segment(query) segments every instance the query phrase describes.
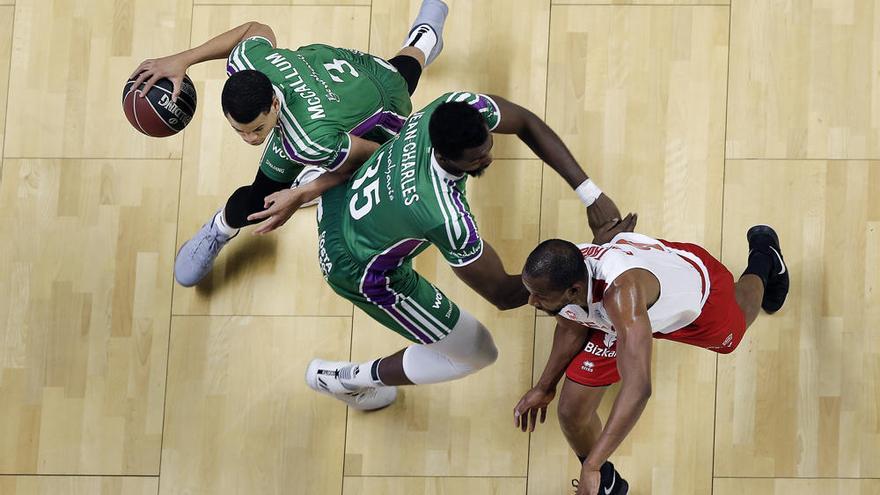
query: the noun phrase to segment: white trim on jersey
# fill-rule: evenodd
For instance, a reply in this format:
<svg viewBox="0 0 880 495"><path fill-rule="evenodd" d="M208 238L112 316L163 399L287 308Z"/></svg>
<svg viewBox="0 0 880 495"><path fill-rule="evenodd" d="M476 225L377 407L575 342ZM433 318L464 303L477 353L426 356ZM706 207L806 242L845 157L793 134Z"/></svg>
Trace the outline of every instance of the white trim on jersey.
<svg viewBox="0 0 880 495"><path fill-rule="evenodd" d="M668 250L690 261L699 268L703 279L705 283L705 289L702 295L700 305L701 311L709 296L711 288L711 281L708 269L700 258L693 253L671 247L661 243Z"/></svg>
<svg viewBox="0 0 880 495"><path fill-rule="evenodd" d="M442 196L438 187L438 176L433 172L431 175L433 188L438 202L439 208L444 218L444 224L451 247L455 248L455 237L451 229L451 221L449 215L446 210L445 203L442 199ZM431 150L432 156L432 162L433 160L433 150Z"/></svg>

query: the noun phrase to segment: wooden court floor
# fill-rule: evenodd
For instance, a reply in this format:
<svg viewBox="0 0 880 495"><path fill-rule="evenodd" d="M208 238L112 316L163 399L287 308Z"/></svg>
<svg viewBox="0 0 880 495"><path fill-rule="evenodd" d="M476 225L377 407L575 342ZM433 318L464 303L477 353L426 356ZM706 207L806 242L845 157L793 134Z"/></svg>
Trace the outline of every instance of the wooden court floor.
<svg viewBox="0 0 880 495"><path fill-rule="evenodd" d="M417 259L417 269L492 329L502 356L494 366L456 383L405 389L396 405L367 415L309 391L302 378L311 357L361 360L398 349L403 342L331 292L317 270L314 211L301 211L278 234L260 238L243 233L224 250L211 276L195 290L175 286L171 272L176 249L224 202L231 190L252 180L260 150L244 145L222 117L219 102L225 67L219 60L190 69L199 97L198 115L183 134L154 140L138 135L125 120L119 102L124 80L141 59L177 52L250 19L272 25L282 47L321 42L392 56L419 6L414 0L0 0L0 495L151 495L278 494L339 495L566 494L578 469L553 416L531 436L513 429L512 407L540 372L548 352L554 322L528 308L499 313L459 282L434 249ZM591 176L626 210L640 213L639 232L703 245L739 274L746 264L745 230L754 223L770 223L778 229L793 278L788 304L778 315L759 318L735 353L723 356L669 342L655 342L652 398L637 427L613 458L637 495L880 495L880 78L880 2L864 0L451 0L442 57L425 72L414 99L416 109L447 90L467 90L503 95L540 115L559 133ZM585 216L574 194L516 139L497 139L495 164L468 188L481 231L514 272L541 238L589 241Z"/></svg>

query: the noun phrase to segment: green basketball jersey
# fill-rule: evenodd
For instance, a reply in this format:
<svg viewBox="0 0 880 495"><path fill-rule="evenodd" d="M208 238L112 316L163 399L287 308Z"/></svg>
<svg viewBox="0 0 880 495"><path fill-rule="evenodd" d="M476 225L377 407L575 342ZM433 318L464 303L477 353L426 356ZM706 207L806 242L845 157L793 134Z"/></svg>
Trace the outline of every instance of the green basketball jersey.
<svg viewBox="0 0 880 495"><path fill-rule="evenodd" d="M338 168L347 158L351 145L351 135L375 137L378 131L383 131L385 139L396 134L411 109L405 83L394 67L382 59L356 51L317 44L301 47L297 50L277 49L265 38L256 36L244 40L235 47L228 58L227 75L246 69L256 70L266 75L270 80L281 105L278 128L286 157L302 165L320 166L332 170ZM398 79L389 84L389 74ZM404 88L405 98L401 98L399 88Z"/></svg>
<svg viewBox="0 0 880 495"><path fill-rule="evenodd" d="M443 170L435 160L428 130L431 115L440 104L450 101L464 101L480 111L490 129L494 129L500 121L500 112L495 102L487 96L473 93L447 93L407 119L399 135L382 146L355 174L349 182L325 193L344 197L342 212L337 220L339 225L326 227L340 229L348 251L354 259L366 266L368 270L390 270L408 261L433 243L452 266L463 266L477 259L482 254L483 244L465 194L467 175L455 176Z"/></svg>

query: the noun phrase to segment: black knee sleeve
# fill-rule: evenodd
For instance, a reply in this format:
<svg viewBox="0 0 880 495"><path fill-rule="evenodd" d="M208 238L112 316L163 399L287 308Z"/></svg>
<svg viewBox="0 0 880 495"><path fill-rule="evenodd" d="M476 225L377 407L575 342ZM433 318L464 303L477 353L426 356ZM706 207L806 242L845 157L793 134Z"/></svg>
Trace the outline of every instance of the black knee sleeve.
<svg viewBox="0 0 880 495"><path fill-rule="evenodd" d="M224 215L227 225L234 228L239 228L257 223L259 221L250 221L246 218L252 214L264 210L265 197L275 192L291 187L292 182L278 182L271 179L260 171L258 171L253 184L239 188L230 196L225 207Z"/></svg>
<svg viewBox="0 0 880 495"><path fill-rule="evenodd" d="M395 67L407 83L408 92L411 96L416 89L422 70L421 64L414 58L406 55L398 55L388 61L391 65Z"/></svg>

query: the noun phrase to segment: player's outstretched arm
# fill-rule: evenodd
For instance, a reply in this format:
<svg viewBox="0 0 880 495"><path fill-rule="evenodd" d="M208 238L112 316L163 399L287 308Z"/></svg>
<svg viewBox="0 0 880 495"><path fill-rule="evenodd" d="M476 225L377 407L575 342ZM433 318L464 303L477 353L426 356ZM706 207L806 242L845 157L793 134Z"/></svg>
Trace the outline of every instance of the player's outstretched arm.
<svg viewBox="0 0 880 495"><path fill-rule="evenodd" d="M593 183L558 135L542 120L528 109L495 95L489 95L499 107L501 120L493 132L505 134L515 134L543 161L554 170L575 190L587 207L589 225L594 231L612 219L622 218L616 204Z"/></svg>
<svg viewBox="0 0 880 495"><path fill-rule="evenodd" d="M652 329L648 314L648 302L655 300L659 293L659 285L653 275L644 270L635 269L625 272L614 281L606 292L604 298L604 306L618 335L617 350L617 364L621 379L621 387L603 431L584 463L581 480L590 479L588 471L598 471L601 466L619 446L634 426L644 409L651 394L651 375Z"/></svg>
<svg viewBox="0 0 880 495"><path fill-rule="evenodd" d="M269 26L253 21L251 21L215 37L197 47L172 55L156 59L146 59L136 68L131 77L137 76L134 87L138 87L142 82L147 81L140 95L145 95L156 81L163 78L171 80L174 86L172 101L175 101L180 91L182 81L186 71L190 66L204 61L227 58L237 44L251 36L261 36L268 39L274 46L276 42L275 34Z"/></svg>
<svg viewBox="0 0 880 495"><path fill-rule="evenodd" d="M542 374L535 386L524 395L514 408L514 425L524 431L534 431L538 418L538 413L540 410L540 422L544 423L546 416L546 408L555 396L557 386L570 362L585 346L588 333L584 327L569 320L556 316L557 322L551 352Z"/></svg>
<svg viewBox="0 0 880 495"><path fill-rule="evenodd" d="M496 251L484 240L482 253L478 259L466 265L458 267L453 267L453 272L470 287L488 301L501 310L513 309L525 305L528 300L528 292L523 283L519 274L511 275L506 272L502 262Z"/></svg>
<svg viewBox="0 0 880 495"><path fill-rule="evenodd" d="M352 136L351 141L351 148L345 162L334 171L325 173L313 181L305 185L276 192L264 198L264 210L252 214L247 217L249 221L262 220L260 224L252 233L257 234L266 234L283 226L296 211L304 204L316 199L328 190L347 181L352 175L379 147L378 143Z"/></svg>

